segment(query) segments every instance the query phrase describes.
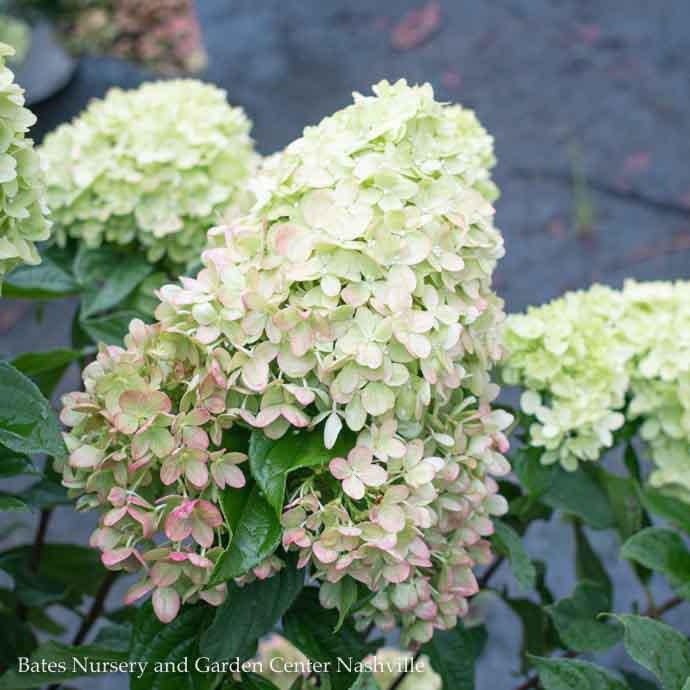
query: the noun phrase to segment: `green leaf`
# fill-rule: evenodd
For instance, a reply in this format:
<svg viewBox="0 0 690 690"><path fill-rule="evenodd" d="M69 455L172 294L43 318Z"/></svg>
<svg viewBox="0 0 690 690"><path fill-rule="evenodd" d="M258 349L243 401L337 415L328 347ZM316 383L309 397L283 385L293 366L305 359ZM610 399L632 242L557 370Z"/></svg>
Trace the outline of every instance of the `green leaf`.
<svg viewBox="0 0 690 690"><path fill-rule="evenodd" d="M276 624L292 604L304 585L305 569L296 570L296 566L292 563L277 574L266 580L257 580L241 588L233 583L229 585L227 597L223 604L216 610L212 624L201 634L200 647L201 654L218 661L233 659L238 657L243 661L251 656L257 640L272 630Z"/></svg>
<svg viewBox="0 0 690 690"><path fill-rule="evenodd" d="M232 535L228 546L218 559L210 580L211 584L217 584L245 574L274 552L279 545L281 534L281 525L275 512L260 492L256 485L248 485L241 491L234 488L227 489L221 493L221 506Z"/></svg>
<svg viewBox="0 0 690 690"><path fill-rule="evenodd" d="M0 677L0 690L22 690L28 688L35 688L45 685L56 684L70 679L94 675L97 673L80 670L75 660L94 663L103 662L119 663L127 660L127 653L106 649L96 645L70 646L52 641L43 644L34 651L30 659L36 666L20 673L17 669L11 669ZM38 670L42 661L46 663L52 662L59 671L51 672Z"/></svg>
<svg viewBox="0 0 690 690"><path fill-rule="evenodd" d="M276 441L269 439L260 431L253 431L249 447L249 461L252 474L263 492L266 499L280 517L282 513L287 476L291 472L300 468L324 466L334 457L347 454L354 444L354 440L351 434L341 433L333 449L327 450L323 443L323 429L319 427L311 431L305 431L289 434Z"/></svg>
<svg viewBox="0 0 690 690"><path fill-rule="evenodd" d="M271 681L258 675L253 673L243 672L242 675L242 684L236 688L243 690L280 690Z"/></svg>
<svg viewBox="0 0 690 690"><path fill-rule="evenodd" d="M34 475L39 474L39 472L30 459L24 455L16 454L0 448L0 478L12 477L25 474Z"/></svg>
<svg viewBox="0 0 690 690"><path fill-rule="evenodd" d="M62 505L70 505L72 502L68 496L66 488L51 479L44 478L32 484L22 492L21 498L34 508L42 509L46 509Z"/></svg>
<svg viewBox="0 0 690 690"><path fill-rule="evenodd" d="M422 647L422 652L428 656L432 667L441 677L443 682L443 687L455 690L474 690L475 684L475 665L484 648L487 638L486 629L482 626L470 628L464 628L460 622L454 629L446 631L436 630L432 639Z"/></svg>
<svg viewBox="0 0 690 690"><path fill-rule="evenodd" d="M283 617L284 636L311 660L330 664L330 672L328 677L334 690L348 690L357 679L358 674L353 666L378 648L378 643L367 643L364 637L356 631L349 622L345 623L337 634L332 633L338 620L335 611L323 609L319 602L317 588L307 587L302 592L291 609ZM349 663L353 667L352 671L348 670Z"/></svg>
<svg viewBox="0 0 690 690"><path fill-rule="evenodd" d="M100 587L108 571L101 565L99 554L96 550L88 547L70 544L46 543L42 549L37 576L50 583L54 589L62 594L62 600L69 599L81 600L82 595L94 596ZM0 569L4 570L16 580L24 582L28 572L32 572L30 565L33 545L21 545L0 554Z"/></svg>
<svg viewBox="0 0 690 690"><path fill-rule="evenodd" d="M59 298L80 292L80 287L66 264L67 252L56 247L52 247L42 252L42 263L35 266L20 266L10 273L5 279L3 286L4 297L42 299Z"/></svg>
<svg viewBox="0 0 690 690"><path fill-rule="evenodd" d="M117 651L128 652L131 643L132 629L132 624L107 624L100 628L94 639L94 644Z"/></svg>
<svg viewBox="0 0 690 690"><path fill-rule="evenodd" d="M653 682L640 677L638 675L626 670L621 670L621 673L631 690L658 690L658 686Z"/></svg>
<svg viewBox="0 0 690 690"><path fill-rule="evenodd" d="M26 512L30 510L30 508L25 502L13 495L0 493L0 512Z"/></svg>
<svg viewBox="0 0 690 690"><path fill-rule="evenodd" d="M522 625L522 636L521 655L523 672L527 670L527 655L545 656L556 646L557 641L551 619L542 606L524 598L504 598L507 604L519 618Z"/></svg>
<svg viewBox="0 0 690 690"><path fill-rule="evenodd" d="M380 687L376 680L374 676L371 672L367 671L361 673L354 685L351 686L350 690L380 690Z"/></svg>
<svg viewBox="0 0 690 690"><path fill-rule="evenodd" d="M600 482L606 492L613 514L618 532L624 541L641 529L643 522L643 509L638 494L635 481L609 473L597 467L597 473Z"/></svg>
<svg viewBox="0 0 690 690"><path fill-rule="evenodd" d="M607 594L609 605L605 608L609 611L611 607L612 589L612 584L608 574L599 557L592 547L586 535L581 523L577 520L573 520L573 526L575 538L575 552L576 572L578 580L585 580L599 584Z"/></svg>
<svg viewBox="0 0 690 690"><path fill-rule="evenodd" d="M359 590L358 583L351 576L346 576L338 582L340 589L340 594L337 608L339 615L337 623L334 632L337 633L343 625L349 612L353 609L359 598Z"/></svg>
<svg viewBox="0 0 690 690"><path fill-rule="evenodd" d="M664 690L677 690L681 688L690 675L690 643L686 637L669 626L653 619L629 614L612 615L625 625L624 642L626 650L635 661L655 675L661 682Z"/></svg>
<svg viewBox="0 0 690 690"><path fill-rule="evenodd" d="M129 324L133 318L142 318L140 313L130 310L120 310L107 315L90 317L79 322L79 326L91 339L95 343L104 343L108 345L122 345L124 336L128 333Z"/></svg>
<svg viewBox="0 0 690 690"><path fill-rule="evenodd" d="M58 421L50 405L35 384L8 363L0 360L0 444L15 452L29 455L43 453L53 456L65 456L67 452L61 435Z"/></svg>
<svg viewBox="0 0 690 690"><path fill-rule="evenodd" d="M541 460L543 450L536 447L520 447L511 457L512 468L519 481L521 486L530 496L537 498L543 495L551 486L559 469L556 465L542 465Z"/></svg>
<svg viewBox="0 0 690 690"><path fill-rule="evenodd" d="M83 351L71 349L57 349L52 351L43 352L25 353L15 358L12 362L13 366L33 380L45 396L49 398L69 365L83 356Z"/></svg>
<svg viewBox="0 0 690 690"><path fill-rule="evenodd" d="M496 521L494 525L495 531L492 540L497 552L508 557L514 576L523 590L528 591L534 589L536 578L536 569L531 561L519 535L515 530L503 521Z"/></svg>
<svg viewBox="0 0 690 690"><path fill-rule="evenodd" d="M650 569L665 574L680 596L690 599L690 553L680 535L668 529L649 527L631 537L622 547L621 554L624 558L634 561Z"/></svg>
<svg viewBox="0 0 690 690"><path fill-rule="evenodd" d="M567 659L555 659L532 657L531 659L538 671L542 687L546 690L628 690L626 684L599 666L583 661Z"/></svg>
<svg viewBox="0 0 690 690"><path fill-rule="evenodd" d="M553 482L541 498L544 503L564 513L578 517L594 529L608 529L616 526L616 521L606 493L585 466L574 472L568 472L559 467L555 470Z"/></svg>
<svg viewBox="0 0 690 690"><path fill-rule="evenodd" d="M616 644L622 638L622 628L596 619L600 613L605 612L611 607L609 593L598 584L585 581L577 584L572 595L545 608L552 618L561 640L567 648L579 652L602 651Z"/></svg>
<svg viewBox="0 0 690 690"><path fill-rule="evenodd" d="M129 654L129 659L135 662L140 661L149 663L141 676L131 674L130 679L130 690L197 690L212 687L216 680L216 674L212 673L205 674L195 670L193 660L199 657L199 633L207 627L214 612L206 605L184 606L177 617L171 622L166 624L157 620L150 601L144 604L139 611L134 625ZM156 662L171 662L178 663L189 658L187 671L182 670L163 673L156 672L155 667Z"/></svg>
<svg viewBox="0 0 690 690"><path fill-rule="evenodd" d="M116 265L109 265L103 266L100 278L104 282L98 287L87 286L82 298L81 315L82 320L88 317L115 307L131 294L140 283L153 271L153 267L146 259L145 255L130 255L125 258L120 256Z"/></svg>
<svg viewBox="0 0 690 690"><path fill-rule="evenodd" d="M640 490L641 499L644 506L649 512L659 516L681 529L690 534L690 514L687 503L661 490L648 486L646 486Z"/></svg>
<svg viewBox="0 0 690 690"><path fill-rule="evenodd" d="M4 613L0 613L0 630L2 630L2 645L0 645L0 667L6 668L14 664L18 656L28 657L35 648L37 644L36 639L29 625L14 615Z"/></svg>

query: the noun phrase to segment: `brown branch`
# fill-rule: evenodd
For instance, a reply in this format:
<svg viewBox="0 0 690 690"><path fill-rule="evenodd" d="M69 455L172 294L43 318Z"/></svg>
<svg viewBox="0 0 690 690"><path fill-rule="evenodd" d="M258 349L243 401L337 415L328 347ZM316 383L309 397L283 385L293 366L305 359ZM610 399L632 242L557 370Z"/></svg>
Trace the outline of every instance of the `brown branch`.
<svg viewBox="0 0 690 690"><path fill-rule="evenodd" d="M78 645L82 643L93 625L100 616L103 611L106 598L118 574L116 571L108 571L103 580L96 594L91 607L82 622L72 642L73 645Z"/></svg>
<svg viewBox="0 0 690 690"><path fill-rule="evenodd" d="M30 559L30 567L32 571L36 572L38 569L48 527L52 513L52 509L43 509L40 515L39 524L36 533L35 539L32 547Z"/></svg>
<svg viewBox="0 0 690 690"><path fill-rule="evenodd" d="M678 597L673 597L657 607L650 606L643 612L642 616L655 619L660 617L667 612L684 602L685 599ZM520 685L515 688L515 690L532 690L539 687L539 677L537 673L528 678ZM577 656L578 652L570 650L562 658L573 658Z"/></svg>

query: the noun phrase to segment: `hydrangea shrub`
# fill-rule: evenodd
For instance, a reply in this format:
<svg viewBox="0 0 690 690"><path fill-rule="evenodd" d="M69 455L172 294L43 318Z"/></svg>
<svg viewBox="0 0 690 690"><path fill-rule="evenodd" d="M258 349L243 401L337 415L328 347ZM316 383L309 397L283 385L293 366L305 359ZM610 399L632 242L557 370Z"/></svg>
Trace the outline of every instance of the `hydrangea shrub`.
<svg viewBox="0 0 690 690"><path fill-rule="evenodd" d="M639 420L641 437L649 444L652 459L656 466L649 479L654 486L674 485L690 496L690 337L690 283L684 281L639 283L629 279L621 291L596 284L587 291L571 292L548 304L508 318L505 343L509 353L502 369L506 382L524 387L521 402L522 411L534 419L529 429L529 444L545 449L541 462L559 462L568 470L576 470L578 462L597 460L613 443L613 434L627 421Z"/></svg>
<svg viewBox="0 0 690 690"><path fill-rule="evenodd" d="M153 590L153 606L162 621L174 619L182 601L222 602L225 586L210 579L214 564L232 535L219 507L229 493L240 491L262 471L244 461L253 448L228 446L228 433L245 428L267 443L317 429L321 460L289 476L280 505L283 550L298 552L299 564L321 582L321 603L341 609L347 582L359 582L375 595L354 614L361 629L373 624L386 631L401 624L404 644L426 642L436 628L453 629L478 587L472 568L489 562L492 518L508 509L493 477L508 472L506 429L512 418L490 405L499 391L488 371L501 357L502 304L491 289L492 272L504 252L502 237L493 224L492 141L470 112L435 101L431 86L410 87L403 81L375 85L373 96L355 96L355 103L313 127L265 165L252 183L257 203L247 216L212 231L200 274L161 288L156 324L131 323L124 349L107 346L84 372L84 391L66 395L62 414L70 455L63 482L78 495L80 507L103 507L101 523L93 538L109 568L144 569L144 578L130 593L129 600ZM237 579L267 578L283 567L283 558L274 553Z"/></svg>
<svg viewBox="0 0 690 690"><path fill-rule="evenodd" d="M0 290L3 276L18 264L38 264L41 260L34 243L49 238L50 229L44 197L44 184L39 162L32 140L26 136L30 128L36 121L35 117L24 105L24 91L15 83L13 73L5 64L6 58L14 54L14 49L0 42L0 121L2 125L0 139L0 253Z"/></svg>
<svg viewBox="0 0 690 690"><path fill-rule="evenodd" d="M91 248L105 243L140 246L152 262L165 259L179 270L197 263L209 228L226 217L235 215L252 204L246 189L246 181L258 162L249 133L251 124L241 109L229 106L224 91L209 84L187 79L147 83L134 90L111 89L102 100L94 100L80 116L47 136L40 150L47 183L47 199L55 224L55 237L62 246L71 236Z"/></svg>

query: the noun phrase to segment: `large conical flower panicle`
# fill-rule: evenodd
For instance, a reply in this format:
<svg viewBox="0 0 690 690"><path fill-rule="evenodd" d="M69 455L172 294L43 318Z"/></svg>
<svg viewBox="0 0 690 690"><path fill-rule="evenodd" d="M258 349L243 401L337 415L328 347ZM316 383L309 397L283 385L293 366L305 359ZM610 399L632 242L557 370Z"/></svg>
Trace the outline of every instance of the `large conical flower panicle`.
<svg viewBox="0 0 690 690"><path fill-rule="evenodd" d="M95 465L80 469L72 459L65 473L67 484L84 493L87 504L108 500L103 485L150 486L155 525L163 529L163 517L188 510L190 499L216 503L221 486L227 491L249 479L238 455L223 448L224 430L241 427L277 440L301 433L321 433L327 462L289 477L283 513L283 549L298 551L299 563L322 582L321 601L328 608L339 604L346 578L354 579L376 593L370 603L356 613L359 625L402 626L406 644L427 641L435 628L451 628L467 609L467 598L478 591L473 566L488 562L492 517L507 510L493 477L507 472L505 432L511 417L490 407L498 392L488 373L501 356L502 303L491 290L492 273L504 250L501 235L493 225L492 142L471 112L435 101L430 86L412 87L402 82L377 84L373 96L355 96L355 103L321 122L263 165L251 186L258 202L247 216L211 231L199 275L162 288L154 326L132 325L126 350L104 349L85 376L86 393L66 398L65 421L74 425L67 439L76 455L85 444L98 450ZM166 549L214 550L196 540L186 525L184 540L176 529ZM160 405L143 427L133 390ZM267 577L283 565L277 553L248 576ZM126 537L112 536L148 549L133 521ZM113 426L123 412L126 430ZM212 527L221 538L223 525Z"/></svg>

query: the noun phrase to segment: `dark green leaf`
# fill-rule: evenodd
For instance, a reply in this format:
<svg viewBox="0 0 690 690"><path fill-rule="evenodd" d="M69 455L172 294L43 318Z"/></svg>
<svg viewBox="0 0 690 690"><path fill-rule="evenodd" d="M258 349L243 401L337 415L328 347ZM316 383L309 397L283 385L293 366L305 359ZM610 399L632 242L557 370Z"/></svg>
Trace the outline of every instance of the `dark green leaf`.
<svg viewBox="0 0 690 690"><path fill-rule="evenodd" d="M64 598L76 597L78 600L83 595L93 596L98 590L107 572L101 564L98 552L92 548L70 544L46 543L43 547L37 575L51 584L51 590L61 591ZM23 582L31 570L29 566L32 553L32 545L22 545L0 554L0 569L5 570L15 579Z"/></svg>
<svg viewBox="0 0 690 690"><path fill-rule="evenodd" d="M536 571L522 542L521 538L513 528L501 521L495 521L495 531L492 540L497 552L507 557L511 565L512 572L523 590L528 591L534 589L536 578Z"/></svg>
<svg viewBox="0 0 690 690"><path fill-rule="evenodd" d="M625 626L624 641L626 651L635 661L655 675L661 682L664 690L679 690L690 675L690 643L686 637L666 624L649 618L628 614L614 615Z"/></svg>
<svg viewBox="0 0 690 690"><path fill-rule="evenodd" d="M12 361L13 366L33 380L45 396L49 398L69 365L83 356L82 351L70 349L58 349L53 351L30 353L26 353L18 356Z"/></svg>
<svg viewBox="0 0 690 690"><path fill-rule="evenodd" d="M80 287L64 261L66 255L64 251L53 247L42 252L42 263L35 266L20 266L10 273L6 278L3 285L3 292L6 297L45 299L58 298L80 292Z"/></svg>
<svg viewBox="0 0 690 690"><path fill-rule="evenodd" d="M67 452L60 431L59 423L50 405L35 384L8 363L0 360L0 444L16 452L29 455L43 453L53 456L64 456Z"/></svg>
<svg viewBox="0 0 690 690"><path fill-rule="evenodd" d="M573 519L573 526L575 538L575 551L576 573L578 580L585 580L599 584L607 594L609 603L607 610L611 608L612 585L609 576L598 555L594 550L591 545L580 522Z"/></svg>
<svg viewBox="0 0 690 690"><path fill-rule="evenodd" d="M14 664L18 656L28 657L35 648L37 643L36 639L31 629L24 621L20 620L17 616L5 613L0 613L0 629L2 632L2 643L0 646L0 667L8 668Z"/></svg>
<svg viewBox="0 0 690 690"><path fill-rule="evenodd" d="M470 628L464 628L461 622L454 629L446 631L436 630L431 641L422 646L422 652L428 656L432 667L442 678L444 688L451 688L455 690L474 690L475 684L475 665L484 648L487 638L486 629L482 626Z"/></svg>
<svg viewBox="0 0 690 690"><path fill-rule="evenodd" d="M545 465L541 464L542 449L535 447L520 447L511 457L512 468L519 481L522 488L532 497L537 498L543 495L551 486L559 468L555 465Z"/></svg>
<svg viewBox="0 0 690 690"><path fill-rule="evenodd" d="M643 520L643 509L638 494L635 481L609 473L598 467L599 479L607 494L615 520L617 529L622 539L627 539L641 529Z"/></svg>
<svg viewBox="0 0 690 690"><path fill-rule="evenodd" d="M212 687L216 680L216 674L212 673L205 674L195 670L193 660L199 657L198 641L200 632L206 628L211 620L213 613L212 608L202 605L184 606L176 618L168 624L160 622L153 612L151 602L147 602L140 609L134 625L129 654L130 661L144 661L149 663L141 676L132 674L130 678L130 690L199 690ZM157 673L155 669L155 662L182 662L186 656L189 660L187 671L181 670L177 672Z"/></svg>
<svg viewBox="0 0 690 690"><path fill-rule="evenodd" d="M641 499L646 509L650 512L663 518L688 533L690 533L690 514L687 503L661 490L646 485L641 491Z"/></svg>
<svg viewBox="0 0 690 690"><path fill-rule="evenodd" d="M89 337L94 342L121 346L123 341L124 336L128 333L129 324L133 318L141 318L141 314L130 310L121 310L102 316L94 316L80 321L79 326Z"/></svg>
<svg viewBox="0 0 690 690"><path fill-rule="evenodd" d="M380 687L372 673L367 671L368 672L362 672L357 680L354 685L351 686L350 690L380 690Z"/></svg>
<svg viewBox="0 0 690 690"><path fill-rule="evenodd" d="M377 643L367 643L362 635L355 631L349 622L345 623L337 634L332 633L338 620L335 611L323 609L319 603L317 590L311 587L304 588L293 606L285 615L283 619L284 633L288 640L312 660L331 664L328 677L334 690L348 690L357 679L357 672L353 666L378 647ZM353 667L352 672L347 669L351 663Z"/></svg>
<svg viewBox="0 0 690 690"><path fill-rule="evenodd" d="M256 485L252 486L247 485L242 491L233 488L225 490L221 495L221 506L232 535L229 545L218 560L211 577L211 584L217 584L245 574L274 552L280 542L281 526L275 512L262 495Z"/></svg>
<svg viewBox="0 0 690 690"><path fill-rule="evenodd" d="M631 690L659 690L657 685L653 682L643 678L633 673L626 670L620 671Z"/></svg>
<svg viewBox="0 0 690 690"><path fill-rule="evenodd" d="M262 490L266 499L279 517L282 512L287 477L290 472L300 468L324 466L334 457L346 455L354 444L354 438L342 431L334 448L330 450L326 449L323 443L323 429L319 427L312 431L304 431L288 434L277 441L270 440L260 431L253 432L250 440L249 451L250 468L253 476Z"/></svg>
<svg viewBox="0 0 690 690"><path fill-rule="evenodd" d="M551 620L543 608L538 604L523 598L517 599L505 598L506 602L521 621L523 634L522 638L521 657L523 661L523 672L527 667L527 655L545 656L554 648L557 641Z"/></svg>
<svg viewBox="0 0 690 690"><path fill-rule="evenodd" d="M304 585L304 569L297 570L293 563L268 580L257 580L241 588L234 584L230 584L226 600L216 611L212 623L201 635L200 650L203 655L218 661L233 659L238 657L242 660L249 658L257 640L264 635L270 632L294 601Z"/></svg>
<svg viewBox="0 0 690 690"><path fill-rule="evenodd" d="M21 494L21 498L34 508L42 509L46 509L61 505L67 505L72 502L68 497L66 488L52 480L48 479L42 479L28 486Z"/></svg>
<svg viewBox="0 0 690 690"><path fill-rule="evenodd" d="M610 594L598 584L586 581L577 584L572 595L561 600L545 608L552 618L560 638L567 648L579 652L602 651L619 642L622 636L622 628L597 619L597 615L610 609Z"/></svg>
<svg viewBox="0 0 690 690"><path fill-rule="evenodd" d="M25 474L35 475L40 473L39 472L28 457L10 452L10 451L0 448L0 478L5 478Z"/></svg>
<svg viewBox="0 0 690 690"><path fill-rule="evenodd" d="M241 686L242 690L280 690L274 684L267 679L253 673L242 673L242 684Z"/></svg>
<svg viewBox="0 0 690 690"><path fill-rule="evenodd" d="M540 680L544 690L628 690L624 682L620 680L601 667L583 661L568 659L555 659L532 657L532 661L538 670Z"/></svg>
<svg viewBox="0 0 690 690"><path fill-rule="evenodd" d="M102 648L95 645L87 645L74 647L51 641L41 645L31 656L31 661L36 663L39 668L41 661L61 664L64 669L53 673L46 671L29 669L25 672L19 672L15 669L8 670L0 679L0 690L20 690L58 683L62 681L96 674L85 672L76 667L75 660L94 662L108 662L115 663L127 661L127 654L122 652Z"/></svg>
<svg viewBox="0 0 690 690"><path fill-rule="evenodd" d="M131 642L132 628L132 624L108 624L100 628L94 639L94 644L110 649L123 652L128 652Z"/></svg>
<svg viewBox="0 0 690 690"><path fill-rule="evenodd" d="M661 573L665 575L681 596L690 599L690 553L679 534L667 529L649 527L631 537L622 547L621 554L624 558L634 561L650 569Z"/></svg>
<svg viewBox="0 0 690 690"><path fill-rule="evenodd" d="M13 495L0 493L0 512L26 512L30 510L30 508L24 501Z"/></svg>
<svg viewBox="0 0 690 690"><path fill-rule="evenodd" d="M81 313L82 320L97 313L105 311L118 305L153 271L153 267L146 259L145 255L132 255L124 259L119 257L117 265L103 267L101 278L104 282L100 286L86 287L82 300Z"/></svg>
<svg viewBox="0 0 690 690"><path fill-rule="evenodd" d="M553 482L541 498L542 501L553 508L580 518L587 524L596 529L607 529L616 526L616 521L606 493L584 466L574 472L568 472L559 467L555 471Z"/></svg>

